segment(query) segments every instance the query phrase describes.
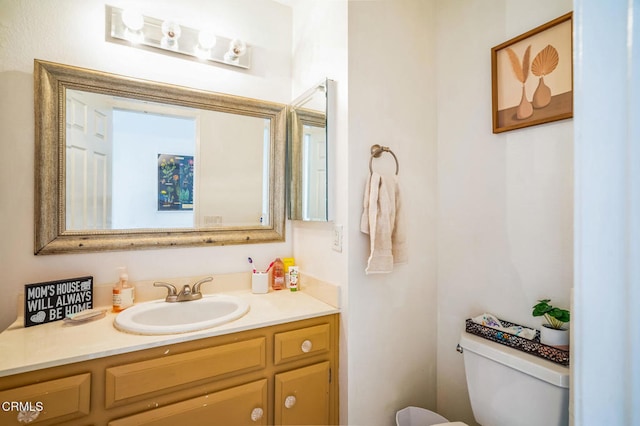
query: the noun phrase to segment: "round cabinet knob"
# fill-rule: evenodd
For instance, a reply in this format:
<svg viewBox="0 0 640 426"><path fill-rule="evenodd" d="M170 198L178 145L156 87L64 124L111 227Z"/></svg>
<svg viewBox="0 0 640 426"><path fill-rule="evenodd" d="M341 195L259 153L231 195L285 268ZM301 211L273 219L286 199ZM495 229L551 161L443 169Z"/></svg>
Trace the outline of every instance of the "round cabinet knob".
<svg viewBox="0 0 640 426"><path fill-rule="evenodd" d="M307 353L311 351L312 347L313 346L311 341L310 340L306 340L301 344L301 348L302 352Z"/></svg>
<svg viewBox="0 0 640 426"><path fill-rule="evenodd" d="M264 413L264 412L262 408L254 408L251 413L251 419L253 422L257 422L258 421L263 417Z"/></svg>
<svg viewBox="0 0 640 426"><path fill-rule="evenodd" d="M18 423L27 424L32 422L36 420L40 414L40 411L34 410L23 410L18 413L17 419Z"/></svg>
<svg viewBox="0 0 640 426"><path fill-rule="evenodd" d="M286 397L284 403L285 407L289 409L293 407L296 403L296 397L292 395Z"/></svg>

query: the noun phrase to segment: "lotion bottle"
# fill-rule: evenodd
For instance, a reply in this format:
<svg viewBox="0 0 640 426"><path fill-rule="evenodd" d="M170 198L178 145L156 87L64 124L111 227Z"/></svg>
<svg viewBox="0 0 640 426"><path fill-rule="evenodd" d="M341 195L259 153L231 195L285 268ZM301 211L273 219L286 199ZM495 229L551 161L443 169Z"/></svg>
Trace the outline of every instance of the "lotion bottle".
<svg viewBox="0 0 640 426"><path fill-rule="evenodd" d="M113 312L119 312L133 305L134 299L134 288L128 281L128 275L125 267L119 267L119 280L113 288Z"/></svg>
<svg viewBox="0 0 640 426"><path fill-rule="evenodd" d="M299 275L299 273L298 266L292 265L293 266L289 266L289 283L290 283L289 287L291 292L295 292L298 291L299 285L298 281Z"/></svg>
<svg viewBox="0 0 640 426"><path fill-rule="evenodd" d="M288 288L290 287L290 277L289 268L294 265L295 265L295 260L292 256L288 258L283 258L285 279L285 287Z"/></svg>

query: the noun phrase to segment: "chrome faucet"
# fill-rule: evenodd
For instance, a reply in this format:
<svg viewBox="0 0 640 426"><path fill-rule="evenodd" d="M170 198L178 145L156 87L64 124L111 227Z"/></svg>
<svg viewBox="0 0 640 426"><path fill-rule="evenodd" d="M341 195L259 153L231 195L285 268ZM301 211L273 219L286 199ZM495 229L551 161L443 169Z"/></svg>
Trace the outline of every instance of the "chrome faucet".
<svg viewBox="0 0 640 426"><path fill-rule="evenodd" d="M168 294L164 301L171 303L197 300L202 298L202 294L200 288L203 283L213 281L213 277L208 277L194 283L192 287L188 285L184 285L183 289L178 294L176 287L172 284L161 282L154 282L153 286L160 287L164 287L168 289Z"/></svg>

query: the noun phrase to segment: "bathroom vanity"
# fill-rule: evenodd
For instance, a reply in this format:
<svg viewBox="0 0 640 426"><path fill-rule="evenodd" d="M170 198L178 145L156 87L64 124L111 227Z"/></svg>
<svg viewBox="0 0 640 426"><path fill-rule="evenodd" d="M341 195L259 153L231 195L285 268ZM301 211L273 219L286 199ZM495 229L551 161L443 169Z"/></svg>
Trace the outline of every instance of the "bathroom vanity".
<svg viewBox="0 0 640 426"><path fill-rule="evenodd" d="M37 424L67 424L71 425L106 424L114 426L133 425L218 424L338 424L338 363L339 315L338 310L306 294L281 291L262 295L245 294L251 304L250 312L238 320L212 329L178 335L154 336L133 335L116 331L112 325L114 313L94 323L70 327L58 322L30 328L11 328L0 335L0 401L29 402L38 414ZM19 424L20 407L0 412L0 424Z"/></svg>

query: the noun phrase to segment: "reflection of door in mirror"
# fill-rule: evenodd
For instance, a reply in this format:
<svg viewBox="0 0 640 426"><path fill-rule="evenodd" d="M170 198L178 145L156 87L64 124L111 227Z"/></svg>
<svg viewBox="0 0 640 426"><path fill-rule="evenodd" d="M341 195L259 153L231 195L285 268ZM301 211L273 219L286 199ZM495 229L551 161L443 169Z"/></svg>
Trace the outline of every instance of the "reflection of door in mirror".
<svg viewBox="0 0 640 426"><path fill-rule="evenodd" d="M269 226L269 191L270 119L221 112L145 102L69 89L66 96L66 230L217 228L223 226Z"/></svg>
<svg viewBox="0 0 640 426"><path fill-rule="evenodd" d="M110 229L112 221L111 210L111 191L112 183L110 170L112 161L112 146L110 142L113 116L110 108L101 101L102 96L86 92L68 91L66 101L66 139L65 143L66 153L66 226L69 230L92 229Z"/></svg>
<svg viewBox="0 0 640 426"><path fill-rule="evenodd" d="M308 125L303 125L303 180L304 184L302 194L303 205L302 203L303 216L306 220L317 221L322 221L326 220L327 186L327 181L326 174L327 170L326 145L326 132L324 127Z"/></svg>

